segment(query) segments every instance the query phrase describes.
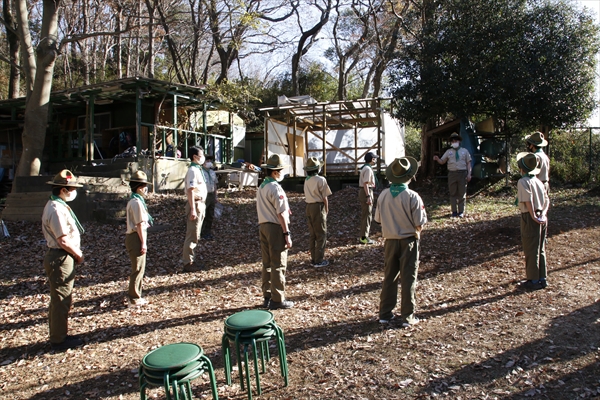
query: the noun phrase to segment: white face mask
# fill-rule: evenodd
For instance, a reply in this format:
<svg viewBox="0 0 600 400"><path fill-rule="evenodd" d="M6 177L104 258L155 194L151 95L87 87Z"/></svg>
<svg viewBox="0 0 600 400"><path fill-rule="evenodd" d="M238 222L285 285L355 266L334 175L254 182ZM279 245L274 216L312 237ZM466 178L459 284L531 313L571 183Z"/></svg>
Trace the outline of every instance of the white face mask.
<svg viewBox="0 0 600 400"><path fill-rule="evenodd" d="M77 196L77 190L72 190L74 191L70 191L66 194L65 199L66 202L70 202L74 200Z"/></svg>
<svg viewBox="0 0 600 400"><path fill-rule="evenodd" d="M275 178L277 182L281 182L284 178L284 173L283 175L280 171L279 174L279 175Z"/></svg>
<svg viewBox="0 0 600 400"><path fill-rule="evenodd" d="M213 166L212 162L208 161L204 164L205 168L209 169L213 167Z"/></svg>
<svg viewBox="0 0 600 400"><path fill-rule="evenodd" d="M146 196L147 198L148 192L148 188L147 186L143 188L142 189L140 194L145 198Z"/></svg>
<svg viewBox="0 0 600 400"><path fill-rule="evenodd" d="M460 147L460 143L458 142L454 142L450 145L455 149L458 149Z"/></svg>

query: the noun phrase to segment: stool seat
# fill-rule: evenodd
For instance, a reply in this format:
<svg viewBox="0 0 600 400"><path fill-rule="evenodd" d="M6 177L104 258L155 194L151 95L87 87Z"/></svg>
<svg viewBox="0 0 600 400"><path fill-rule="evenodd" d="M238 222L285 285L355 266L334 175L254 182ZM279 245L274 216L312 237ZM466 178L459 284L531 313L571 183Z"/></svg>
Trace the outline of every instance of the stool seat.
<svg viewBox="0 0 600 400"><path fill-rule="evenodd" d="M210 383L213 399L218 400L218 396L214 371L211 362L205 355L201 347L192 343L181 342L163 346L152 351L143 357L139 370L140 396L141 400L146 400L146 389L147 385L164 387L167 400L172 400L171 391L175 400L179 400L181 394L185 400L192 398L191 381L200 377L206 372L209 376Z"/></svg>
<svg viewBox="0 0 600 400"><path fill-rule="evenodd" d="M234 344L234 352L237 358L241 390L247 387L248 400L252 400L252 390L250 384L250 371L249 364L253 362L258 395L262 393L260 382L260 373L266 373L265 360L270 360L269 341L274 339L279 355L281 374L284 379L285 386L288 386L288 374L284 335L280 327L275 323L273 314L265 310L248 310L234 314L226 319L222 339L222 346L226 380L227 384L231 384L232 360L232 354L230 343ZM259 372L258 362L259 358L262 368ZM250 354L252 354L252 360L250 360Z"/></svg>
<svg viewBox="0 0 600 400"><path fill-rule="evenodd" d="M271 312L264 310L249 310L245 311L239 312L229 317L225 320L225 326L233 330L239 331L244 330L250 330L256 328L261 328L273 322L274 318L273 314Z"/></svg>
<svg viewBox="0 0 600 400"><path fill-rule="evenodd" d="M203 351L201 347L192 343L175 343L173 344L165 345L147 354L141 361L145 369L158 371L171 370L181 368L186 366L190 363L197 360L203 355Z"/></svg>
<svg viewBox="0 0 600 400"><path fill-rule="evenodd" d="M195 371L204 369L204 362L198 361L194 361L180 369L168 370L170 379L174 379L179 380L184 377ZM145 367L144 372L147 377L154 379L163 379L165 371L150 370Z"/></svg>

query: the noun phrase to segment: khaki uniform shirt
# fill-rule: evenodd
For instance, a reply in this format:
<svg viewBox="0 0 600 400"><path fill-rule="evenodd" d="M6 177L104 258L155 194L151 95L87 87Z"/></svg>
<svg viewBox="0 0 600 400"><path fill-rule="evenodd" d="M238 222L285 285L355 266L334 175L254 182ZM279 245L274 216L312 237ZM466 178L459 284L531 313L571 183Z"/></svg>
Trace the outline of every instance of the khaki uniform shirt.
<svg viewBox="0 0 600 400"><path fill-rule="evenodd" d="M471 156L467 149L460 147L458 150L452 148L447 150L442 157L441 161L447 160L447 167L449 171L467 171L467 163L471 163ZM458 151L459 157L459 161L456 160L456 152Z"/></svg>
<svg viewBox="0 0 600 400"><path fill-rule="evenodd" d="M287 219L289 218L289 210L290 210L287 197L281 186L276 182L271 182L258 189L257 194L257 211L259 224L266 223L271 223L280 224L278 217L279 214L283 213L283 217Z"/></svg>
<svg viewBox="0 0 600 400"><path fill-rule="evenodd" d="M330 196L332 193L325 178L321 176L315 175L306 180L305 179L304 188L305 199L306 203L323 203L326 197Z"/></svg>
<svg viewBox="0 0 600 400"><path fill-rule="evenodd" d="M531 202L534 212L546 209L549 201L543 184L538 178L525 176L518 181L518 192L519 210L523 213L529 213L525 202Z"/></svg>
<svg viewBox="0 0 600 400"><path fill-rule="evenodd" d="M405 190L394 198L389 189L385 189L379 196L375 213L375 221L382 225L382 234L385 239L402 239L416 236L417 232L416 227L425 225L427 221L427 217L424 204L420 196L415 191L408 189Z"/></svg>
<svg viewBox="0 0 600 400"><path fill-rule="evenodd" d="M58 242L58 238L66 235L69 241L78 247L80 246L80 233L75 221L71 215L68 207L58 202L50 200L46 204L42 216L42 228L44 236L47 242L47 247L55 249L62 249Z"/></svg>
<svg viewBox="0 0 600 400"><path fill-rule="evenodd" d="M541 168L540 172L537 176L539 180L543 183L549 181L549 167L550 161L548 156L542 151L534 153L539 156L541 160Z"/></svg>
<svg viewBox="0 0 600 400"><path fill-rule="evenodd" d="M144 222L144 225L147 229L148 225L148 214L144 206L140 200L135 198L131 198L128 203L126 208L127 226L126 234L137 232L137 226L140 222Z"/></svg>
<svg viewBox="0 0 600 400"><path fill-rule="evenodd" d="M359 181L359 187L364 187L366 183L369 187L375 187L375 178L373 170L370 166L365 166L360 170Z"/></svg>
<svg viewBox="0 0 600 400"><path fill-rule="evenodd" d="M212 193L216 191L217 187L217 177L215 171L211 169L208 169L202 168L203 177L205 182L206 182L207 190L208 193Z"/></svg>
<svg viewBox="0 0 600 400"><path fill-rule="evenodd" d="M206 201L207 195L207 186L205 182L201 167L190 166L186 174L185 179L185 189L186 193L191 187L193 190L193 197L195 201Z"/></svg>

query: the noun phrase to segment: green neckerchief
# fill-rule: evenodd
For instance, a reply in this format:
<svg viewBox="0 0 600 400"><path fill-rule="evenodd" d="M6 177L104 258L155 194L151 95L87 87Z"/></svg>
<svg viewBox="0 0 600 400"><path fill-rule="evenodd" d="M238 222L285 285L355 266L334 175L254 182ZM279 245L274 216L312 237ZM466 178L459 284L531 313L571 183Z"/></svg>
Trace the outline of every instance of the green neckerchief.
<svg viewBox="0 0 600 400"><path fill-rule="evenodd" d="M132 193L131 197L132 199L134 198L139 200L144 206L148 216L148 224L152 226L154 221L153 217L149 214L147 205L144 198L141 195L137 193Z"/></svg>
<svg viewBox="0 0 600 400"><path fill-rule="evenodd" d="M276 182L276 178L275 180L274 178L269 176L264 179L260 187L262 188L266 185L271 182Z"/></svg>
<svg viewBox="0 0 600 400"><path fill-rule="evenodd" d="M521 178L528 177L532 178L536 176L532 174L524 173L526 174L521 174ZM518 194L517 196L514 203L515 206L518 206L519 202L518 198Z"/></svg>
<svg viewBox="0 0 600 400"><path fill-rule="evenodd" d="M77 227L81 235L85 232L83 228L75 214L72 210L63 199L57 196L51 194L50 199L59 203L65 206L69 211L71 215L74 220Z"/></svg>
<svg viewBox="0 0 600 400"><path fill-rule="evenodd" d="M404 191L408 189L408 184L406 183L402 183L404 184L391 184L390 188L390 192L393 198L394 198Z"/></svg>
<svg viewBox="0 0 600 400"><path fill-rule="evenodd" d="M374 177L375 181L375 188L379 187L378 186L378 179L375 173L373 172ZM373 169L370 163L365 163L361 168L361 170L366 167Z"/></svg>
<svg viewBox="0 0 600 400"><path fill-rule="evenodd" d="M202 166L203 176L205 171L207 174L204 176L208 177L208 181L211 185L212 187L212 180L210 172L210 169L203 167ZM205 180L206 182L206 177Z"/></svg>
<svg viewBox="0 0 600 400"><path fill-rule="evenodd" d="M315 175L310 175L306 177L305 180L306 181L307 181L312 177Z"/></svg>
<svg viewBox="0 0 600 400"><path fill-rule="evenodd" d="M542 148L538 148L535 152L536 153L544 153Z"/></svg>
<svg viewBox="0 0 600 400"><path fill-rule="evenodd" d="M206 183L206 181L204 177L203 169L202 165L196 163L192 161L190 167L194 167L200 169L201 174L203 182Z"/></svg>
<svg viewBox="0 0 600 400"><path fill-rule="evenodd" d="M459 145L459 147L455 149L455 158L457 162L460 160L459 151L461 147Z"/></svg>

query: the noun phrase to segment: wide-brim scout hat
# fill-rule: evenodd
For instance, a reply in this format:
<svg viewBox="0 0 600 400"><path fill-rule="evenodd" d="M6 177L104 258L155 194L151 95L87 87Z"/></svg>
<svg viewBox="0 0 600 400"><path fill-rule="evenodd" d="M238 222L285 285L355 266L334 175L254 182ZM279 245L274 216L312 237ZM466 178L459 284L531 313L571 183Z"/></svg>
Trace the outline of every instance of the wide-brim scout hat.
<svg viewBox="0 0 600 400"><path fill-rule="evenodd" d="M462 141L462 137L458 134L459 133L453 132L450 136L449 140L451 141L453 140L457 140Z"/></svg>
<svg viewBox="0 0 600 400"><path fill-rule="evenodd" d="M131 177L129 180L131 182L137 182L151 185L152 183L148 181L147 175L145 172L141 171L136 171Z"/></svg>
<svg viewBox="0 0 600 400"><path fill-rule="evenodd" d="M410 156L406 156L394 160L386 169L386 177L388 181L394 184L401 184L409 182L413 178L417 172L418 168L418 163L416 159Z"/></svg>
<svg viewBox="0 0 600 400"><path fill-rule="evenodd" d="M529 174L536 175L540 173L541 167L541 160L536 154L527 152L522 152L517 155L517 163L519 167Z"/></svg>
<svg viewBox="0 0 600 400"><path fill-rule="evenodd" d="M526 142L534 145L538 147L545 147L548 143L546 139L544 137L543 133L539 132L536 132L526 137Z"/></svg>
<svg viewBox="0 0 600 400"><path fill-rule="evenodd" d="M55 176L52 181L46 182L52 186L71 187L83 187L83 185L77 183L77 178L70 170L64 169L57 174Z"/></svg>
<svg viewBox="0 0 600 400"><path fill-rule="evenodd" d="M304 168L304 170L309 171L318 170L321 166L321 162L315 157L309 157Z"/></svg>
<svg viewBox="0 0 600 400"><path fill-rule="evenodd" d="M266 164L262 164L260 168L265 168L271 170L280 170L288 166L284 164L283 163L279 155L277 154L272 154L268 159Z"/></svg>

